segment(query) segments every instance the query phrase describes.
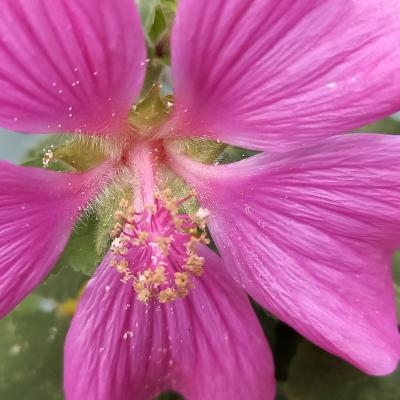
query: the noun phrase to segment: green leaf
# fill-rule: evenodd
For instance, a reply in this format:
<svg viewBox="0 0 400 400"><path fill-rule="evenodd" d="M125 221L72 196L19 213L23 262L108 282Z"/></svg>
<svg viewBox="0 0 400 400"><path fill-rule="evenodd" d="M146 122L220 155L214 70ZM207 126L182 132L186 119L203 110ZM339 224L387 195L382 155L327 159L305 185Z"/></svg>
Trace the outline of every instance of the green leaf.
<svg viewBox="0 0 400 400"><path fill-rule="evenodd" d="M101 261L103 255L96 248L96 236L97 222L95 217L91 216L90 218L80 221L75 228L66 247L59 260L55 268L55 272L66 267L71 268L76 271L81 272L89 276L91 276Z"/></svg>
<svg viewBox="0 0 400 400"><path fill-rule="evenodd" d="M57 272L48 276L48 278L36 289L34 293L29 296L30 301L36 298L42 303L44 299L52 304L58 305L70 300L71 299L77 300L89 278L86 274L74 270L70 268L63 268ZM26 300L19 306L19 310L25 306Z"/></svg>
<svg viewBox="0 0 400 400"><path fill-rule="evenodd" d="M177 5L177 1L175 0L161 0L161 4L163 8L168 8L171 12L176 13Z"/></svg>
<svg viewBox="0 0 400 400"><path fill-rule="evenodd" d="M156 43L163 33L165 33L168 40L169 40L168 29L167 31L168 26L167 25L168 21L166 20L165 15L161 7L157 7L155 10L154 21L152 26L149 32L149 36L152 42L152 43Z"/></svg>
<svg viewBox="0 0 400 400"><path fill-rule="evenodd" d="M147 36L153 25L155 17L155 11L156 7L160 4L160 0L136 0L139 10L142 22L143 28Z"/></svg>
<svg viewBox="0 0 400 400"><path fill-rule="evenodd" d="M288 380L285 386L285 391L289 400L392 400L400 398L400 369L390 376L384 377L373 377L366 375L350 365L316 347L308 342L303 341L300 345L290 367ZM375 351L372 347L371 351Z"/></svg>
<svg viewBox="0 0 400 400"><path fill-rule="evenodd" d="M254 300L250 299L253 308L255 312L261 326L271 348L273 350L275 346L277 341L276 332L277 326L280 322L278 320L269 314L258 304Z"/></svg>

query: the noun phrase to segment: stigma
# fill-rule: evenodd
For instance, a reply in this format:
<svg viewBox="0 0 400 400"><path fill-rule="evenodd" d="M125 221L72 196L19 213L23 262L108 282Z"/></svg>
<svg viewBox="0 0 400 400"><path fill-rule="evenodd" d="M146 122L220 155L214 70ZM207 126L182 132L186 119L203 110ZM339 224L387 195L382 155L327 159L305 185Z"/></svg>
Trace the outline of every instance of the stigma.
<svg viewBox="0 0 400 400"><path fill-rule="evenodd" d="M207 210L201 209L193 216L177 212L180 206L187 200L193 196L193 194L179 200L173 196L170 190L166 190L155 196L153 204L146 205L142 210L135 210L124 198L120 203L120 207L115 214L116 223L111 233L113 240L111 248L113 256L109 265L121 274L121 282L130 286L140 302L157 301L161 303L168 303L187 296L195 285L195 280L203 274L204 258L198 255L198 244L210 244L209 240L204 232L206 224Z"/></svg>

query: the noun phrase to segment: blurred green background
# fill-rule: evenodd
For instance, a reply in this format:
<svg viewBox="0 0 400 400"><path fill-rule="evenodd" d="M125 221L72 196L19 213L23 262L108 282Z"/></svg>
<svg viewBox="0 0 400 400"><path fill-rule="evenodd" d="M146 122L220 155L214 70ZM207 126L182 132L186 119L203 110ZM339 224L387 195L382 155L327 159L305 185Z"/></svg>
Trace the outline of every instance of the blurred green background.
<svg viewBox="0 0 400 400"><path fill-rule="evenodd" d="M26 135L22 134L12 133L0 128L0 160L4 160L11 161L17 163L22 162L22 161L28 150L32 148L36 144L40 143L41 140L43 140L43 135Z"/></svg>

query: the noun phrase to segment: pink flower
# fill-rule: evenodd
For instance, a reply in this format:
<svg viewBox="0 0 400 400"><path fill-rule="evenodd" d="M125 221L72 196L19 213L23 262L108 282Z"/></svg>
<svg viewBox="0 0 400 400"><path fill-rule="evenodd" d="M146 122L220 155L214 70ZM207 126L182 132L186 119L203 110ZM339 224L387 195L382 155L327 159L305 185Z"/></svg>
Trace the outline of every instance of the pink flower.
<svg viewBox="0 0 400 400"><path fill-rule="evenodd" d="M275 394L271 354L245 293L321 347L371 374L387 374L396 368L400 354L390 256L400 243L400 142L398 136L340 134L399 110L400 50L398 45L400 5L397 0L378 2L370 0L264 0L180 0L172 38L172 60L175 102L171 116L163 125L145 131L130 125L127 116L142 85L146 63L145 44L133 0L1 0L0 45L0 126L27 133L81 133L101 138L108 160L84 173L61 173L0 163L0 316L4 316L44 279L64 248L77 217L116 178L138 185L132 202L122 201L117 217L112 248L89 283L69 331L65 353L65 388L67 400L111 400L148 399L163 390L174 389L190 399L271 399ZM189 159L179 141L188 137L204 137L264 152L235 164L210 166ZM176 213L179 201L163 190L161 171L174 171L196 190L202 208L197 217ZM196 232L207 212L209 228L221 255L221 259L205 246L206 240Z"/></svg>

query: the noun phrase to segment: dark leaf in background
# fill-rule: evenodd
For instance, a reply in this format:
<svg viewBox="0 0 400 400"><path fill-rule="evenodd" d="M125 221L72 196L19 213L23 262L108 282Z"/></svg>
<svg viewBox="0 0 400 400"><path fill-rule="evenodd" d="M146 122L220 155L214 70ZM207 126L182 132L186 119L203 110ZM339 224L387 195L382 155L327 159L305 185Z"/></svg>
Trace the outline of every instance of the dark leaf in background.
<svg viewBox="0 0 400 400"><path fill-rule="evenodd" d="M87 278L81 274L68 269L62 271L58 274L50 276L42 286L29 296L8 316L0 324L0 400L60 400L64 399L62 387L62 359L65 336L69 326L71 314L76 304L77 297Z"/></svg>
<svg viewBox="0 0 400 400"><path fill-rule="evenodd" d="M166 392L168 393L164 393L157 397L156 400L184 400L184 398L178 394L173 392Z"/></svg>
<svg viewBox="0 0 400 400"><path fill-rule="evenodd" d="M395 286L397 301L397 306L398 320L400 323L400 251L396 252L393 258L393 271Z"/></svg>
<svg viewBox="0 0 400 400"><path fill-rule="evenodd" d="M400 370L388 377L372 377L368 376L341 360L329 354L307 342L303 341L299 346L298 350L290 366L288 380L284 387L288 400L395 400L400 398Z"/></svg>
<svg viewBox="0 0 400 400"><path fill-rule="evenodd" d="M6 400L16 399L21 400L63 400L62 387L62 363L61 358L65 334L68 326L68 321L57 318L54 314L50 315L39 311L33 311L26 314L17 312L0 323L0 356L1 360L0 369L0 398Z"/></svg>
<svg viewBox="0 0 400 400"><path fill-rule="evenodd" d="M54 270L57 271L62 268L67 267L90 276L94 273L102 258L102 256L96 247L97 222L95 216L91 216L80 221L72 233L70 239L59 260Z"/></svg>

